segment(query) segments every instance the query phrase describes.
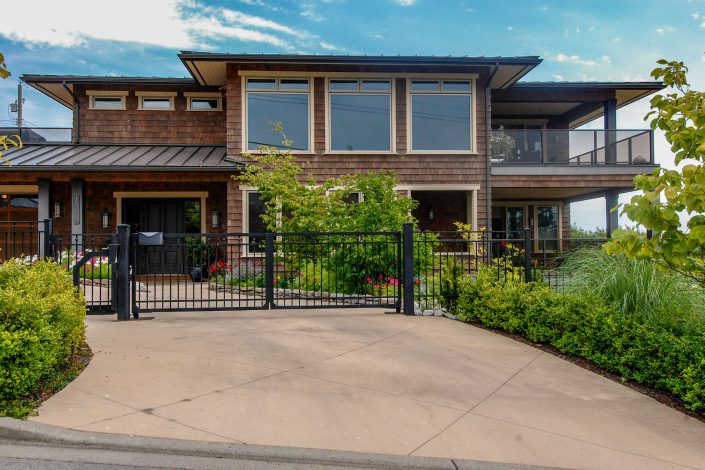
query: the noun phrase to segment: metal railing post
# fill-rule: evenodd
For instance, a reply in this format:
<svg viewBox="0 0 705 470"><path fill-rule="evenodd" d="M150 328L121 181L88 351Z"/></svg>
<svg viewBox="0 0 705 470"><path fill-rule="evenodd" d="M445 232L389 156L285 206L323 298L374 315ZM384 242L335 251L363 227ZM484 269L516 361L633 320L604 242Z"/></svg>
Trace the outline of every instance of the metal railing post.
<svg viewBox="0 0 705 470"><path fill-rule="evenodd" d="M42 246L40 255L45 258L49 258L53 256L52 249L53 228L52 219L46 218L43 220L44 232L44 238L42 241Z"/></svg>
<svg viewBox="0 0 705 470"><path fill-rule="evenodd" d="M130 262L129 252L130 244L130 225L120 224L117 228L117 242L119 246L117 257L117 262L113 267L117 272L116 278L117 306L117 319L120 321L125 321L130 319L130 280L129 276Z"/></svg>
<svg viewBox="0 0 705 470"><path fill-rule="evenodd" d="M403 262L403 308L404 314L410 315L414 315L414 254L413 231L413 223L404 223L402 227L402 240Z"/></svg>
<svg viewBox="0 0 705 470"><path fill-rule="evenodd" d="M525 255L524 259L525 281L527 283L532 281L532 245L531 228L524 228L524 247Z"/></svg>
<svg viewBox="0 0 705 470"><path fill-rule="evenodd" d="M269 309L275 308L274 299L274 233L266 233L265 236L265 306Z"/></svg>

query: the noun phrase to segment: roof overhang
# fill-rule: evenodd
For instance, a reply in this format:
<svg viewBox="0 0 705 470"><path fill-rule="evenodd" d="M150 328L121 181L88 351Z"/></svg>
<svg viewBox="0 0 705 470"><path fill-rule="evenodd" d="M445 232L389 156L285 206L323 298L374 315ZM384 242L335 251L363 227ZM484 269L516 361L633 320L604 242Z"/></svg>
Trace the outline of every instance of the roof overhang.
<svg viewBox="0 0 705 470"><path fill-rule="evenodd" d="M604 115L604 100L615 99L619 109L665 88L663 82L518 82L507 89L494 92L492 99L492 110L493 118L515 119L559 119L567 121L569 128L575 128Z"/></svg>
<svg viewBox="0 0 705 470"><path fill-rule="evenodd" d="M197 82L191 78L147 77L113 77L109 76L103 77L64 75L47 75L25 74L20 77L22 81L63 105L69 108L73 107L75 101L74 90L75 85L193 85Z"/></svg>
<svg viewBox="0 0 705 470"><path fill-rule="evenodd" d="M429 66L442 67L447 69L475 67L487 67L490 73L492 88L505 88L510 86L543 61L537 56L513 57L474 57L432 56L371 56L329 55L243 54L226 54L183 51L178 55L181 61L196 81L202 85L223 86L227 81L227 64L266 64L270 66L313 65L333 66L398 67L408 68Z"/></svg>

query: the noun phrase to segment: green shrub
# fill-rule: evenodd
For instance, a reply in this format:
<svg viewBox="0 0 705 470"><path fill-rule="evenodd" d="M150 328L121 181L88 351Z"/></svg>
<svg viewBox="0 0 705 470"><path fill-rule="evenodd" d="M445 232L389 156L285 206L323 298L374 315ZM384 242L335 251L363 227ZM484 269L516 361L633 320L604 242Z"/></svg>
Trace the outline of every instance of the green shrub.
<svg viewBox="0 0 705 470"><path fill-rule="evenodd" d="M657 320L652 316L634 314L631 310L622 312L625 303L605 301L600 291L581 291L569 294L557 293L541 283L526 283L514 278L498 279L492 268L481 267L475 277L465 276L460 280L457 308L455 312L459 319L518 334L536 342L550 344L564 353L585 358L602 368L619 374L624 378L656 388L669 391L682 399L688 408L701 412L705 411L705 328L697 327L697 322L690 323L688 328L674 327L670 322ZM660 308L655 308L652 312L661 312Z"/></svg>
<svg viewBox="0 0 705 470"><path fill-rule="evenodd" d="M0 400L8 400L34 393L42 380L52 373L53 369L65 365L84 338L85 299L72 285L71 278L60 265L52 262L40 261L27 267L16 261L8 261L0 267Z"/></svg>

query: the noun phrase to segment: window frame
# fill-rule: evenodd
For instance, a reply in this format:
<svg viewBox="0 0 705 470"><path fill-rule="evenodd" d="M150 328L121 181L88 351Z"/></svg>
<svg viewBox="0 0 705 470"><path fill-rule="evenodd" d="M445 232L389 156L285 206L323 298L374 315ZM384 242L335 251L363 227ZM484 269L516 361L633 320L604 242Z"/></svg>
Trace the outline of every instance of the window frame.
<svg viewBox="0 0 705 470"><path fill-rule="evenodd" d="M138 92L140 91L134 93L138 99L138 110L145 111L175 111L175 98L178 94L175 92ZM169 108L144 108L144 99L164 99L169 100L170 104Z"/></svg>
<svg viewBox="0 0 705 470"><path fill-rule="evenodd" d="M186 111L191 112L223 112L223 97L221 93L215 92L185 92L184 95L186 98ZM192 107L192 103L193 99L200 100L209 100L216 99L218 104L217 108L213 109L214 108L194 109Z"/></svg>
<svg viewBox="0 0 705 470"><path fill-rule="evenodd" d="M524 227L531 226L531 230L533 242L533 251L536 253L544 253L541 247L539 236L538 215L538 207L557 207L558 211L558 227L557 250L550 249L544 251L547 253L553 253L561 251L563 244L563 203L559 201L543 200L518 201L514 200L501 200L493 203L493 207L495 206L507 208L508 207L522 207L524 216ZM533 208L529 212L529 206ZM506 235L506 227L505 229L505 237Z"/></svg>
<svg viewBox="0 0 705 470"><path fill-rule="evenodd" d="M325 151L327 154L346 155L354 155L358 154L369 155L385 155L397 153L396 123L396 78L388 76L361 76L352 74L349 76L327 76L324 81L325 111ZM388 150L334 150L331 148L332 142L331 103L330 94L339 95L356 95L360 94L381 95L390 95L390 144ZM358 91L353 91L349 90L335 91L330 91L330 81L345 80L358 81ZM361 90L361 81L389 81L390 85L390 90Z"/></svg>
<svg viewBox="0 0 705 470"><path fill-rule="evenodd" d="M127 109L126 104L126 99L129 94L128 91L95 90L94 90L87 90L85 94L89 97L88 110L105 111L123 111ZM95 98L114 99L119 99L122 105L118 108L99 108L95 107Z"/></svg>
<svg viewBox="0 0 705 470"><path fill-rule="evenodd" d="M311 155L315 153L314 146L314 76L290 76L279 74L274 76L242 76L241 81L242 135L241 150L243 154L262 154L262 152L256 149L252 150L248 150L248 93L263 94L279 93L294 94L308 94L308 135L307 150L291 150L291 154L302 155ZM271 89L259 89L247 90L247 83L249 79L260 80L275 80L275 88ZM280 89L280 84L281 80L308 80L308 89Z"/></svg>
<svg viewBox="0 0 705 470"><path fill-rule="evenodd" d="M407 154L444 155L452 154L463 155L478 155L477 148L477 106L476 101L477 83L477 79L474 75L465 77L436 75L427 77L408 77L406 80L406 132ZM413 150L413 99L414 95L424 96L447 95L468 95L470 98L470 149L466 150ZM439 87L438 91L429 90L417 91L412 91L411 87L413 81L439 82ZM470 91L445 91L443 88L443 82L470 82Z"/></svg>

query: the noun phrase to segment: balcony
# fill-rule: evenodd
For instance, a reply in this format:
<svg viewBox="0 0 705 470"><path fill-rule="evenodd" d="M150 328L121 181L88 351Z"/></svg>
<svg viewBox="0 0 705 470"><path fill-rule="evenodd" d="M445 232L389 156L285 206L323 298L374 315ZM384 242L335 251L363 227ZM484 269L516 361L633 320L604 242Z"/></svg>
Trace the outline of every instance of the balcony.
<svg viewBox="0 0 705 470"><path fill-rule="evenodd" d="M72 135L72 128L52 128L24 127L20 128L16 127L0 127L0 135L7 136L12 136L19 135L24 145L31 144L42 144L65 143L70 143Z"/></svg>
<svg viewBox="0 0 705 470"><path fill-rule="evenodd" d="M593 167L633 167L654 166L653 141L653 132L649 130L588 130L546 129L494 129L492 133L490 143L490 157L493 166Z"/></svg>

